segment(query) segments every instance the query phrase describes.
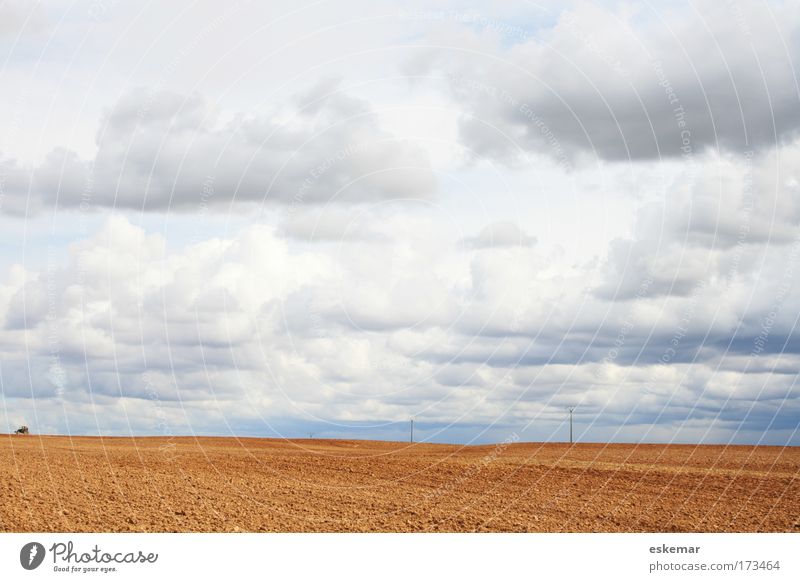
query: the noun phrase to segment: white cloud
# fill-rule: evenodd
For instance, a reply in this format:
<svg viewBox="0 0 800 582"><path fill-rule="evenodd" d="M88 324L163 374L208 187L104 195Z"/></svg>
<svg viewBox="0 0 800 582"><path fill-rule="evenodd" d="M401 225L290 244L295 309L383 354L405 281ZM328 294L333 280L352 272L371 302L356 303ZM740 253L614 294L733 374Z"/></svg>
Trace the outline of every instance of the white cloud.
<svg viewBox="0 0 800 582"><path fill-rule="evenodd" d="M221 426L206 412L213 409L230 421L246 419L251 427L263 421L364 423L402 419L417 413L432 423L489 422L501 416L506 424L551 419L566 403L579 402L585 414L594 414L600 431L606 424L668 422L694 418L727 405L729 399L759 401L760 418L770 410L777 420L797 408L792 382L746 371L761 355L735 359L734 352L747 353L755 329L744 333L736 346L723 345L737 321L756 321L771 310L770 304L742 304L715 282L698 297L671 297L669 306L659 297L644 296L639 302L608 302L586 295L592 272L576 270L568 277L534 247L503 248L466 254L453 241L426 255L412 248L425 238L399 243L401 231L426 232L410 216L387 227L386 241L353 240L344 254L338 246L291 247L272 227L252 226L229 238L208 240L170 251L161 235L148 234L121 216L112 216L95 236L71 246L69 263L52 265L42 273L25 273L16 267L0 291L6 323L0 337L6 356L2 373L6 399L25 400L34 396L43 407L53 401L82 402L95 395L94 409L105 416L123 403L132 410L159 405L184 416L179 426ZM787 298L771 340L786 338L800 304ZM800 346L783 347L773 341L762 355L789 361ZM136 431L152 431L152 414L128 420ZM44 307L27 299L39 294ZM720 356L727 360L724 369L717 369Z"/></svg>
<svg viewBox="0 0 800 582"><path fill-rule="evenodd" d="M536 243L536 237L529 236L522 231L517 224L510 221L499 221L488 225L481 230L477 235L464 238L461 242L462 246L471 249L483 249L509 247L522 247L531 246Z"/></svg>
<svg viewBox="0 0 800 582"><path fill-rule="evenodd" d="M381 130L366 102L336 92L330 93L310 107L292 112L285 121L236 114L230 121L198 97L141 91L122 99L109 114L98 132L97 155L89 162L81 161L75 153L64 149L53 150L42 165L29 172L29 179L15 162L7 161L4 211L28 214L56 204L61 208L100 207L197 212L210 206L229 208L236 203L299 205L430 198L436 186L427 156L420 149Z"/></svg>
<svg viewBox="0 0 800 582"><path fill-rule="evenodd" d="M635 296L642 284L646 283L650 295L688 295L702 283L721 280L729 284L766 268L763 258L771 253L777 254L776 260L786 253L786 247L795 241L800 231L800 196L797 170L800 142L748 156L706 156L699 158L696 166L685 171L669 186L663 199L646 205L640 211L633 237L617 239L611 246L604 280L596 292L606 298L629 299Z"/></svg>
<svg viewBox="0 0 800 582"><path fill-rule="evenodd" d="M792 4L701 4L688 7L518 6L452 5L452 10L409 12L387 5L319 7L235 4L223 13L209 2L165 28L183 7L153 10L117 4L93 24L84 50L62 51L89 30L84 8L48 7L48 14L72 25L58 28L46 49L30 34L11 54L0 111L4 156L0 162L0 274L0 414L7 423L37 423L37 432L188 432L397 437L414 414L425 437L489 440L510 428L525 438L552 438L563 428L565 406L577 405L590 439L797 441L798 294L800 209L797 85L794 79L797 9ZM19 4L0 37L18 28Z"/></svg>
<svg viewBox="0 0 800 582"><path fill-rule="evenodd" d="M662 6L608 8L584 2L561 13L553 27L532 37L504 37L504 29L453 25L434 28L426 40L434 47L409 58L408 72L446 77L455 105L462 108L461 139L478 154L508 163L518 158L520 151L542 153L568 164L584 155L612 160L649 159L697 154L706 149L746 150L792 139L800 127L800 101L794 63L800 54L798 42L798 6L788 3L738 2L732 5L708 1L692 3L691 10Z"/></svg>
<svg viewBox="0 0 800 582"><path fill-rule="evenodd" d="M379 241L383 236L380 231L380 226L374 223L376 217L366 208L334 206L300 208L290 213L281 223L280 232L285 236L298 241L313 242L342 242L364 240Z"/></svg>

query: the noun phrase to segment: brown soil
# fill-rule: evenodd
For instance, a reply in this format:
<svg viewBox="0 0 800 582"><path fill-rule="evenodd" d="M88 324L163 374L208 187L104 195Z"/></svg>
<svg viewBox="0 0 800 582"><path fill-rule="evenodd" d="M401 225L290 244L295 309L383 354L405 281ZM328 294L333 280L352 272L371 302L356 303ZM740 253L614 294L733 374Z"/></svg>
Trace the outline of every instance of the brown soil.
<svg viewBox="0 0 800 582"><path fill-rule="evenodd" d="M629 531L800 531L800 448L581 444L577 445L521 443L509 445L470 447L362 441L207 438L120 438L1 436L0 447L0 531L146 531L150 532L225 531L402 531L624 532Z"/></svg>

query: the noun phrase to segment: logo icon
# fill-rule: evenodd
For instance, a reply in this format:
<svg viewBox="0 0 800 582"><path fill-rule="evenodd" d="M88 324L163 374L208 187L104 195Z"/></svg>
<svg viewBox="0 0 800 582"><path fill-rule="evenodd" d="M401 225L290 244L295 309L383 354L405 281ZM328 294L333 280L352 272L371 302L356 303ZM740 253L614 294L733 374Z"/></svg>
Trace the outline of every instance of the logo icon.
<svg viewBox="0 0 800 582"><path fill-rule="evenodd" d="M23 546L20 552L20 562L23 568L27 570L33 570L40 566L45 557L45 549L43 545L37 542L30 542Z"/></svg>

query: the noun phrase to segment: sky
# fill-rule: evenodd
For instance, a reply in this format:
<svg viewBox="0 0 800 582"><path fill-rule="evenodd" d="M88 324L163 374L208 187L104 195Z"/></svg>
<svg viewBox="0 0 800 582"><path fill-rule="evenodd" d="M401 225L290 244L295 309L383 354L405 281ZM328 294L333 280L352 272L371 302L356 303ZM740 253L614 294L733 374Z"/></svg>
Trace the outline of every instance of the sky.
<svg viewBox="0 0 800 582"><path fill-rule="evenodd" d="M416 439L437 442L563 441L569 437L568 408L574 408L574 436L581 441L800 445L800 335L800 84L795 66L800 56L800 4L757 0L644 2L279 2L0 1L0 433L27 424L32 432L84 435L215 435L406 440L413 417Z"/></svg>

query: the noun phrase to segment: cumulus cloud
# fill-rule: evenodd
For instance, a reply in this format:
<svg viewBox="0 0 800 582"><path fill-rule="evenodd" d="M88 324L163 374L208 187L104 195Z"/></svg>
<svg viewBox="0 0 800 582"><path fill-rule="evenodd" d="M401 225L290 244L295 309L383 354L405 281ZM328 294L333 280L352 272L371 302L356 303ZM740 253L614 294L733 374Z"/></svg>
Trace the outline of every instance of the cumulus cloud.
<svg viewBox="0 0 800 582"><path fill-rule="evenodd" d="M791 3L739 2L732 4L693 2L691 11L668 7L633 10L582 3L561 13L552 28L533 37L505 37L501 28L441 27L430 33L430 40L439 46L409 60L409 71L418 74L430 72L446 76L452 96L464 112L460 127L461 139L479 155L510 163L522 152L544 153L566 164L585 155L611 160L690 156L706 149L747 150L791 140L800 126L800 101L795 71L800 49L798 32L799 8Z"/></svg>
<svg viewBox="0 0 800 582"><path fill-rule="evenodd" d="M743 418L750 430L797 410L798 396L791 381L770 376L769 368L793 367L800 345L787 344L800 304L787 293L778 309L772 301L752 302L712 281L696 296L643 296L637 302L610 302L587 294L593 276L591 270L565 270L535 247L499 248L490 253L463 253L455 243L430 245L431 232L410 218L387 223L385 241L353 240L344 247L324 245L292 247L274 227L250 226L229 238L210 239L170 250L161 234L149 234L121 216L113 216L93 236L70 246L70 260L33 273L16 266L0 286L0 307L5 315L0 339L5 357L2 375L5 397L22 403L35 397L38 407L90 405L101 417L135 411L129 430L153 432L153 407L160 407L178 430L205 430L234 421L269 432L273 423L336 423L353 427L376 422L397 422L419 412L430 426L500 422L502 426L520 426L534 418L552 428L564 405L577 402L601 432L615 425L684 423L706 418L729 431ZM82 430L112 430L102 421L82 419ZM765 281L762 295L775 297L781 281ZM766 341L758 342L764 318L773 318ZM759 401L758 413L749 414L745 403ZM412 250L416 244L439 251L426 254ZM399 236L402 231L420 233L415 241ZM776 254L767 262L778 270L781 264ZM207 413L213 407L221 416L215 421Z"/></svg>
<svg viewBox="0 0 800 582"><path fill-rule="evenodd" d="M397 438L397 427L414 414L425 438L491 440L510 429L527 439L559 438L566 406L578 406L577 420L590 440L734 440L797 443L800 296L795 281L800 270L800 193L797 90L792 67L797 54L797 6L700 3L680 12L579 5L559 14L537 11L535 30L525 30L516 4L503 9L503 21L458 12L403 14L394 33L408 39L424 30L437 49L393 46L389 58L381 28L367 47L350 37L339 55L377 55L369 68L330 67L345 79L307 81L320 73L297 64L321 62L316 47L251 79L244 90L227 84L241 72L230 57L231 70L202 84L191 75L209 68L182 51L170 92L140 90L120 99L99 121L93 153L77 141L53 150L46 127L30 164L0 156L0 204L7 227L0 288L0 416L6 423L33 424L38 432L308 434ZM251 100L263 81L304 89L243 113L225 108ZM428 84L438 75L461 114L460 123L427 124L442 113L443 95ZM389 63L405 59L416 78L399 92ZM448 181L433 205L437 172ZM464 155L504 162L463 164ZM567 174L541 161L547 155L564 165ZM255 35L251 54L265 54ZM35 125L22 118L18 136ZM130 81L150 87L146 73ZM107 105L99 92L91 111ZM208 100L188 92L200 86ZM257 207L265 212L227 214ZM53 216L29 218L46 208ZM458 139L463 153L449 154Z"/></svg>
<svg viewBox="0 0 800 582"><path fill-rule="evenodd" d="M354 207L330 206L321 207L301 208L289 214L281 223L280 232L283 236L299 241L312 242L343 242L367 240L380 241L383 237L376 222L379 218L367 209Z"/></svg>
<svg viewBox="0 0 800 582"><path fill-rule="evenodd" d="M509 221L499 221L488 225L482 229L479 233L474 236L464 238L461 242L462 246L469 249L484 249L508 247L522 247L531 246L536 243L536 237L529 236L522 231L517 224Z"/></svg>
<svg viewBox="0 0 800 582"><path fill-rule="evenodd" d="M95 206L147 210L197 211L210 206L228 207L237 203L301 205L429 198L435 189L435 180L426 154L417 147L382 130L367 102L325 89L304 107L271 118L222 112L199 97L139 90L118 102L103 121L97 135L97 155L87 162L68 149L54 149L42 164L27 172L12 160L6 160L6 201L2 208L8 212L31 212L55 205L66 208Z"/></svg>
<svg viewBox="0 0 800 582"><path fill-rule="evenodd" d="M705 282L720 280L729 285L739 279L750 280L754 272L765 269L764 257L769 256L777 263L789 256L786 250L800 235L800 176L797 169L800 158L800 142L785 147L745 156L706 156L699 159L697 165L684 171L667 187L664 199L646 204L638 214L633 237L616 239L610 246L604 279L594 292L603 298L628 299L636 297L644 284L649 295L687 295Z"/></svg>

